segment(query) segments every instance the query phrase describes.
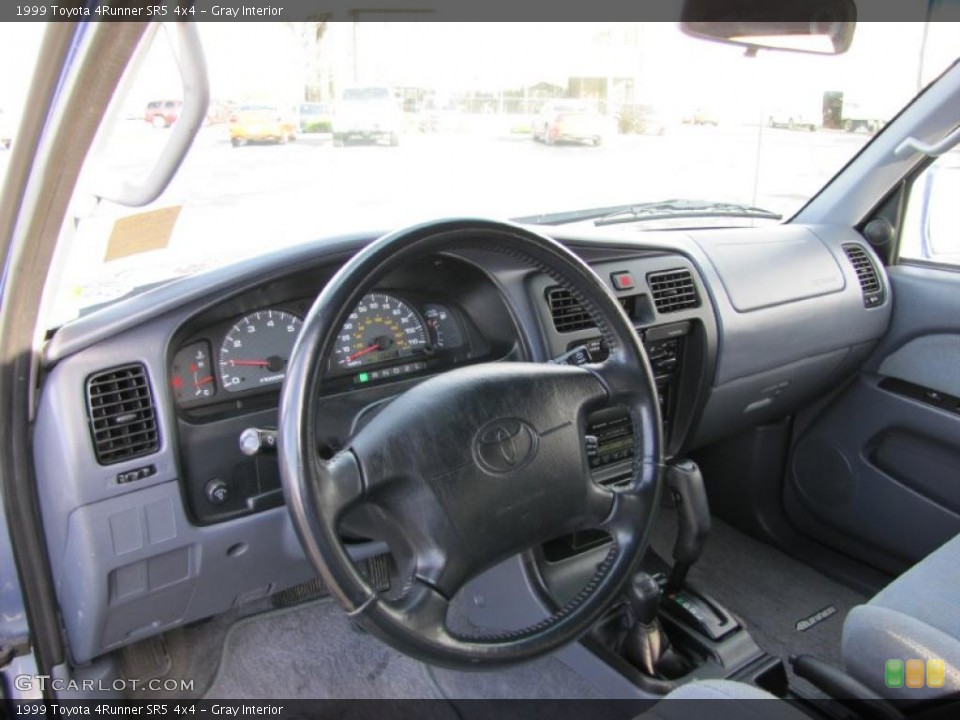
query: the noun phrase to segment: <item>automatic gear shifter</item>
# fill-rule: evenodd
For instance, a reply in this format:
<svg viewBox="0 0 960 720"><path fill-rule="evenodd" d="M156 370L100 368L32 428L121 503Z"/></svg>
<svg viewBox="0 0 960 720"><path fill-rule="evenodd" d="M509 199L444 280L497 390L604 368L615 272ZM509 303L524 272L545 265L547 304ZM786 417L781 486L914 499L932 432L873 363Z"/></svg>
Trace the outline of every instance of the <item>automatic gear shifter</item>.
<svg viewBox="0 0 960 720"><path fill-rule="evenodd" d="M702 476L698 466L692 460L683 460L667 466L666 480L677 509L678 517L678 534L673 550L673 567L665 589L668 593L681 590L690 567L699 559L710 530L710 512Z"/></svg>
<svg viewBox="0 0 960 720"><path fill-rule="evenodd" d="M635 621L624 641L624 653L627 659L646 674L652 677L657 677L657 664L663 654L669 647L669 642L656 616L661 601L661 587L651 575L642 572L635 575L627 592L627 598Z"/></svg>

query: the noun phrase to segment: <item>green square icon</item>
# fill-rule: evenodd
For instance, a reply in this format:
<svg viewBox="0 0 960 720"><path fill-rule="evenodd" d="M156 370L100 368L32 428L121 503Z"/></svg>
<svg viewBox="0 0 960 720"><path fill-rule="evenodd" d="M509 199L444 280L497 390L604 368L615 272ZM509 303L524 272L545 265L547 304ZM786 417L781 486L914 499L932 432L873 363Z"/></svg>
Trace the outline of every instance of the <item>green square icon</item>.
<svg viewBox="0 0 960 720"><path fill-rule="evenodd" d="M885 666L885 683L887 688L899 688L903 686L904 682L904 664L902 660L896 659L891 659L886 661Z"/></svg>

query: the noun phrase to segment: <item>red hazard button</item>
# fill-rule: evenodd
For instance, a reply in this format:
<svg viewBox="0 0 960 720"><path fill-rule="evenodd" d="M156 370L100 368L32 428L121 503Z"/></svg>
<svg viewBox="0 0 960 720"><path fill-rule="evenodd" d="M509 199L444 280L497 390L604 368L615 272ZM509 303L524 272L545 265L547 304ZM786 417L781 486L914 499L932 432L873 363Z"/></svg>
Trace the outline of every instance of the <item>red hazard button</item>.
<svg viewBox="0 0 960 720"><path fill-rule="evenodd" d="M622 291L631 290L635 288L635 282L630 272L617 272L611 274L611 281L615 289Z"/></svg>

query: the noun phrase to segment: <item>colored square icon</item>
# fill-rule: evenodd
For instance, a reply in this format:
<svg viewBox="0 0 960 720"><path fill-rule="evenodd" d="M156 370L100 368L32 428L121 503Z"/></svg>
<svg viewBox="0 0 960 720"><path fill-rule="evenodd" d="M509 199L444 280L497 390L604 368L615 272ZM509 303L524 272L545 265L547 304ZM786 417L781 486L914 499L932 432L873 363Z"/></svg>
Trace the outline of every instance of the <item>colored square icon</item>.
<svg viewBox="0 0 960 720"><path fill-rule="evenodd" d="M904 682L904 665L902 660L896 659L888 659L885 664L885 683L887 688L899 688L903 686Z"/></svg>
<svg viewBox="0 0 960 720"><path fill-rule="evenodd" d="M919 659L911 659L906 661L905 683L908 688L916 689L924 687L925 675L925 663Z"/></svg>
<svg viewBox="0 0 960 720"><path fill-rule="evenodd" d="M926 685L930 688L943 688L945 684L945 664L943 660L935 659L927 660L926 669Z"/></svg>

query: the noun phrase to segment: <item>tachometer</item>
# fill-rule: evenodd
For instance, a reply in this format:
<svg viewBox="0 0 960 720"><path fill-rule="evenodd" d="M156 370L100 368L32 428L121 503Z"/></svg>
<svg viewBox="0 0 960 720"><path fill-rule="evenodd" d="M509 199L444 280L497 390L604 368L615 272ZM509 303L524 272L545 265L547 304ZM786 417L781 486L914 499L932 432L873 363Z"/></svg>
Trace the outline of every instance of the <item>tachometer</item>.
<svg viewBox="0 0 960 720"><path fill-rule="evenodd" d="M280 383L284 379L290 354L302 326L302 321L291 314L280 310L263 310L244 317L232 327L223 340L219 356L219 365L222 387L230 393Z"/></svg>
<svg viewBox="0 0 960 720"><path fill-rule="evenodd" d="M403 301L387 293L373 293L365 296L350 315L340 331L334 353L334 363L341 368L354 368L412 356L427 347L427 334L422 320L413 308Z"/></svg>

